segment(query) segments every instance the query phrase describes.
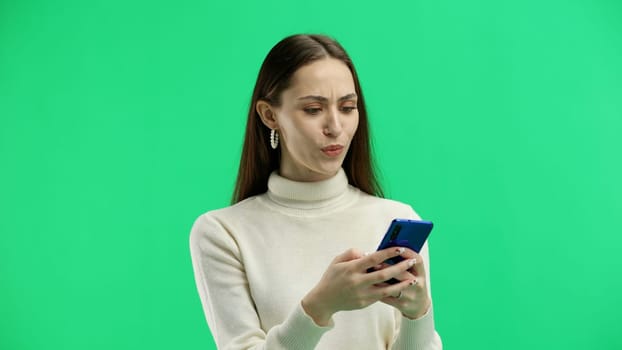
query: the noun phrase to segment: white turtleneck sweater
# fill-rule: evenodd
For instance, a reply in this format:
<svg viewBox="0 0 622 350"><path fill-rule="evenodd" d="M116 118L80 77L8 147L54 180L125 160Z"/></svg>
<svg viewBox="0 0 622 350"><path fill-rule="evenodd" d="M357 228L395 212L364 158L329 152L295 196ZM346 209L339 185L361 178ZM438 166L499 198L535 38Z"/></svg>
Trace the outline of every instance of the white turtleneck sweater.
<svg viewBox="0 0 622 350"><path fill-rule="evenodd" d="M252 197L226 208L207 212L196 220L191 230L190 245L196 283L208 324L219 349L292 349L296 350L317 349L442 349L441 339L435 331L432 308L421 318L413 320L403 317L397 309L380 302L359 310L339 312L333 315L331 325L327 327L318 326L302 309L301 300L318 282L333 258L350 248L371 252L376 249L391 220L395 218L419 218L410 206L394 201L371 196L349 185L345 174L342 169L335 177L324 181L309 183L293 182L274 173L270 176L266 193ZM420 253L423 257L429 283L430 273L427 243Z"/></svg>

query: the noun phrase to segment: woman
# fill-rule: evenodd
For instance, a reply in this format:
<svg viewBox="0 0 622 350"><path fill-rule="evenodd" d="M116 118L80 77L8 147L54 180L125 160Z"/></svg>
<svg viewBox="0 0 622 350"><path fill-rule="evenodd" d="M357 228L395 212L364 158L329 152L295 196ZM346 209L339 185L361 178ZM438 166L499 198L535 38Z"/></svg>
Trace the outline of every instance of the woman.
<svg viewBox="0 0 622 350"><path fill-rule="evenodd" d="M208 323L218 349L442 349L441 341L435 330L429 286L427 243L419 254L406 248L391 248L364 255L363 251L373 251L393 218L419 218L410 206L382 198L371 164L367 116L363 96L354 66L344 49L332 39L318 35L294 35L284 39L272 48L262 65L252 97L240 167L232 206L203 214L194 223L190 238L191 252L196 282ZM391 266L382 263L397 254L405 258L401 263ZM402 282L389 284L383 282L394 277Z"/></svg>

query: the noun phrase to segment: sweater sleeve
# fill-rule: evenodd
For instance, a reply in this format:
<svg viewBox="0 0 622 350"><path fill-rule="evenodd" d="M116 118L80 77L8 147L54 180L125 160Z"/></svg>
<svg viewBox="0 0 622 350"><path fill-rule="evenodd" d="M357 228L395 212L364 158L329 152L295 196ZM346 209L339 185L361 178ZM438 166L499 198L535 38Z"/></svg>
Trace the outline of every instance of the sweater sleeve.
<svg viewBox="0 0 622 350"><path fill-rule="evenodd" d="M218 348L231 350L238 349L295 349L299 350L314 349L324 333L332 329L333 325L326 327L320 327L305 313L300 304L292 310L284 322L266 331L262 327L250 291L242 258L237 244L224 225L208 213L202 215L195 221L190 234L190 248L195 280L207 322Z"/></svg>

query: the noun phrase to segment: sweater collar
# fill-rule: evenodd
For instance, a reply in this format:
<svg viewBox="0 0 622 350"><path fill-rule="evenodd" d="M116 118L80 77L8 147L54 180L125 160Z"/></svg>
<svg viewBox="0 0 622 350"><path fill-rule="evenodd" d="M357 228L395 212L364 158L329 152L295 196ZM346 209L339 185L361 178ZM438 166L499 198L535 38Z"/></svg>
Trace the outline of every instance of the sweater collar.
<svg viewBox="0 0 622 350"><path fill-rule="evenodd" d="M272 172L268 181L268 196L273 200L281 204L287 205L291 205L295 203L305 204L312 204L309 202L323 202L330 201L339 197L347 191L348 187L348 180L344 170L340 169L336 175L326 180L315 182L299 182L290 180L281 176L275 171Z"/></svg>

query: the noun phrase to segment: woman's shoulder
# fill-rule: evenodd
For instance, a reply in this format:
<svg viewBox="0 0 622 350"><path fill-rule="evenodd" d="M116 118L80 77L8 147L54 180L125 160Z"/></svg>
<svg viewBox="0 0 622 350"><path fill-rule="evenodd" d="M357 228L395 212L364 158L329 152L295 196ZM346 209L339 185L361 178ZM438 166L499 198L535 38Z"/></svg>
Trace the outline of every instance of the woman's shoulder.
<svg viewBox="0 0 622 350"><path fill-rule="evenodd" d="M214 220L216 221L227 220L231 218L239 217L243 216L248 213L257 210L258 203L263 195L258 195L247 198L239 202L223 207L209 210L201 214L197 220L202 218L205 220Z"/></svg>
<svg viewBox="0 0 622 350"><path fill-rule="evenodd" d="M229 237L235 230L233 228L239 225L239 221L257 212L258 202L258 196L250 197L242 201L228 206L210 210L204 212L197 217L194 222L191 229L191 240L196 240L204 238L215 239L218 237Z"/></svg>

